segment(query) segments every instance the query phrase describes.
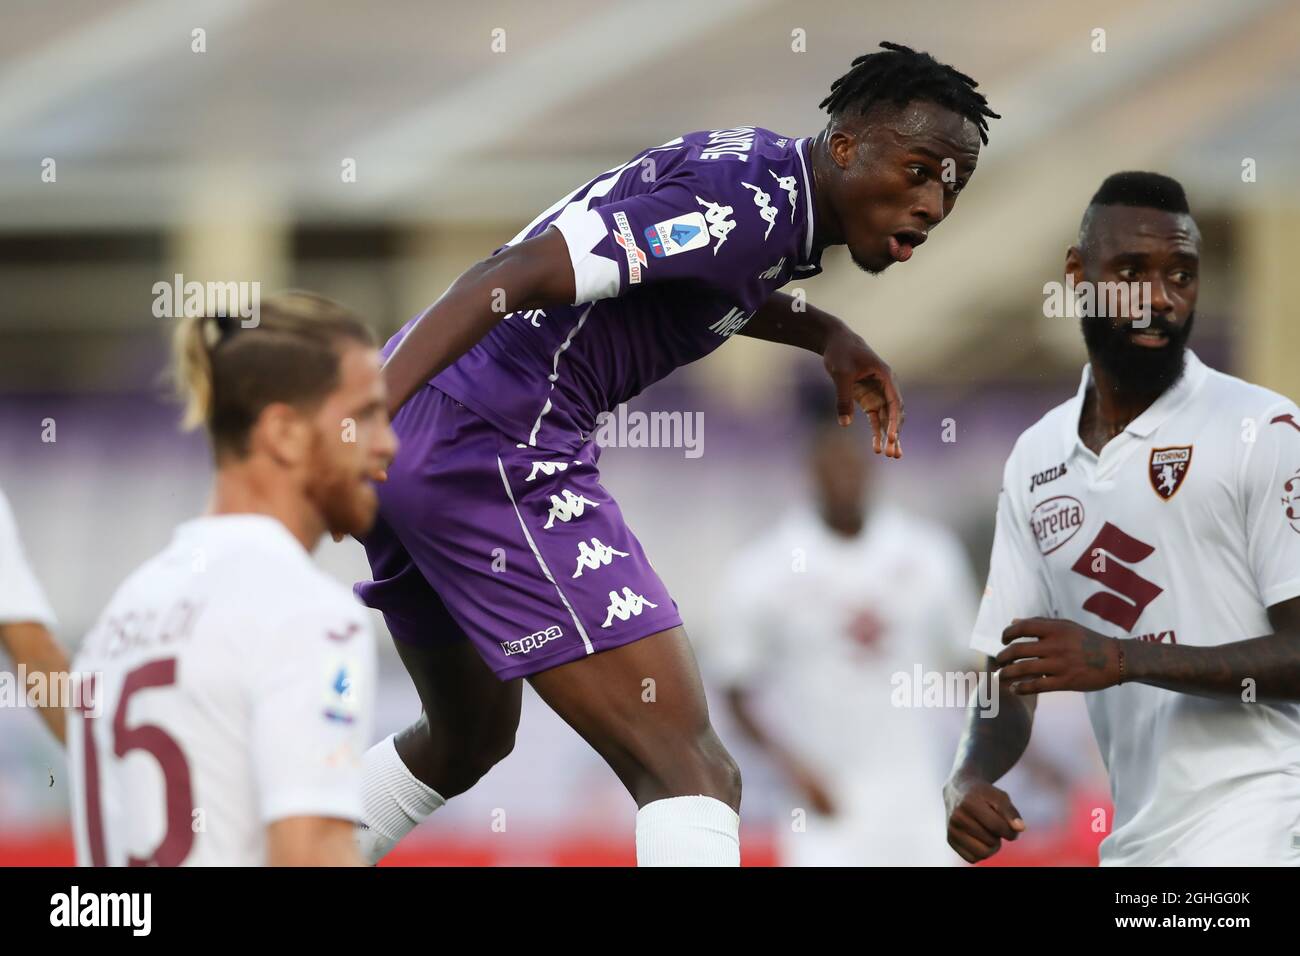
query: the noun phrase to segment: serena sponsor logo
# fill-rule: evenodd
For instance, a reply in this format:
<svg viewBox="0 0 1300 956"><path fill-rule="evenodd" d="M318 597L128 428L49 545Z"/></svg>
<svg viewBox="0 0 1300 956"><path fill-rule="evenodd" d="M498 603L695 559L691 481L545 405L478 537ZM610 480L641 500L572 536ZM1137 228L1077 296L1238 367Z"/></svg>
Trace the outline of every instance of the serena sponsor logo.
<svg viewBox="0 0 1300 956"><path fill-rule="evenodd" d="M561 628L557 626L552 626L517 640L499 642L506 655L526 654L546 644L563 636Z"/></svg>
<svg viewBox="0 0 1300 956"><path fill-rule="evenodd" d="M1045 555L1054 552L1072 538L1079 530L1083 524L1084 510L1080 501L1070 496L1056 496L1040 503L1031 511L1030 524L1041 552Z"/></svg>

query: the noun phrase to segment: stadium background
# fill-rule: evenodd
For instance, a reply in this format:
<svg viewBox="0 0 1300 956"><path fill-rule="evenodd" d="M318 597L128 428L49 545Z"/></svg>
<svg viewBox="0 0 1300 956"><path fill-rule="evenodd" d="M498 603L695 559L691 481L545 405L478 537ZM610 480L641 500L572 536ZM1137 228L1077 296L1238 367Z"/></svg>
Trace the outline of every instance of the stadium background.
<svg viewBox="0 0 1300 956"><path fill-rule="evenodd" d="M159 399L168 320L152 317L154 282L231 279L314 289L355 306L384 335L430 303L458 273L580 182L684 131L750 124L807 136L824 124L816 105L854 57L887 38L927 50L973 76L1001 114L957 214L913 263L867 279L836 248L807 295L859 329L900 374L908 404L905 462L876 468L877 493L951 526L967 545L977 580L983 581L1001 465L1019 431L1075 390L1083 353L1075 321L1042 317L1042 284L1057 279L1080 214L1102 177L1119 169L1152 168L1182 179L1206 238L1195 348L1209 363L1292 395L1300 394L1300 326L1289 281L1300 246L1300 5L1264 0L1098 0L1085 8L1014 0L957 5L739 0L628 2L318 4L299 0L0 2L0 483L12 501L29 557L59 615L58 637L74 647L120 580L205 503L209 468L202 440L176 433L176 409ZM706 663L714 587L735 549L804 493L800 383L819 374L815 357L741 338L641 396L632 408L704 412L704 455L688 459L681 449L607 449L605 478L676 597ZM440 810L400 851L403 862L533 863L631 862L634 808L605 766L527 690L518 746L476 789ZM1104 780L1079 697L1045 704L1032 747L1037 759L1008 785L1035 830L1000 862L1066 863L1096 860L1089 811L1106 804ZM64 759L29 710L0 707L0 864L70 861ZM780 781L740 739L717 701L713 715L746 774L744 837L748 862L773 862L771 833L787 819ZM419 707L378 620L384 677L376 729L385 733L409 722ZM346 583L367 573L359 545L322 545L319 560ZM928 759L950 760L957 722L947 719ZM493 808L512 807L507 833L490 829ZM342 182L341 163L356 160L357 182ZM956 442L940 440L945 418L956 421ZM41 181L44 160L55 160L56 181ZM195 28L205 30L206 52L193 52ZM56 441L41 441L47 418L56 422Z"/></svg>

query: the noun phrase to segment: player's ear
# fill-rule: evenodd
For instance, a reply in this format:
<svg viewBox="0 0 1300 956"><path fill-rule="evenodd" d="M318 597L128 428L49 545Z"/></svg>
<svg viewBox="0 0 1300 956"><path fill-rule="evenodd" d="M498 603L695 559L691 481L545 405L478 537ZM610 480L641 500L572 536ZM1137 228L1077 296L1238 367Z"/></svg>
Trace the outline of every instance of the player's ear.
<svg viewBox="0 0 1300 956"><path fill-rule="evenodd" d="M1084 282L1083 261L1083 254L1079 247L1071 245L1067 250L1065 262L1065 275L1072 278L1076 286Z"/></svg>
<svg viewBox="0 0 1300 956"><path fill-rule="evenodd" d="M310 419L302 414L300 410L287 403L275 402L267 405L260 414L252 430L250 445L252 451L266 453L279 464L293 466L303 463L309 456L313 439L313 428Z"/></svg>

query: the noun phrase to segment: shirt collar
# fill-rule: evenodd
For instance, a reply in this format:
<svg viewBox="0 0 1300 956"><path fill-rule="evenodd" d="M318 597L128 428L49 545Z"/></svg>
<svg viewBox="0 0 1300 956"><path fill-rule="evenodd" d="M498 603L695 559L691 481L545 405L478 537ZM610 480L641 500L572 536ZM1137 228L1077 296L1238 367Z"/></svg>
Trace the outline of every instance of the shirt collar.
<svg viewBox="0 0 1300 956"><path fill-rule="evenodd" d="M1164 392L1141 414L1126 426L1125 432L1141 439L1149 437L1157 428L1194 395L1208 375L1208 370L1191 349L1184 351L1183 373L1175 384ZM1066 445L1068 450L1083 446L1078 433L1078 428L1088 387L1092 382L1091 363L1083 367L1080 384L1065 421L1067 426Z"/></svg>
<svg viewBox="0 0 1300 956"><path fill-rule="evenodd" d="M812 164L811 157L811 138L804 137L795 142L795 150L802 175L806 208L806 228L801 259L799 266L819 267L820 255L815 263L813 259L813 241L815 230L815 207L813 195L813 180L810 172Z"/></svg>
<svg viewBox="0 0 1300 956"><path fill-rule="evenodd" d="M300 556L307 555L306 550L281 521L268 515L252 513L205 515L181 523L176 529L175 541L184 541L197 538L207 540L246 540L251 537L259 538L277 549Z"/></svg>

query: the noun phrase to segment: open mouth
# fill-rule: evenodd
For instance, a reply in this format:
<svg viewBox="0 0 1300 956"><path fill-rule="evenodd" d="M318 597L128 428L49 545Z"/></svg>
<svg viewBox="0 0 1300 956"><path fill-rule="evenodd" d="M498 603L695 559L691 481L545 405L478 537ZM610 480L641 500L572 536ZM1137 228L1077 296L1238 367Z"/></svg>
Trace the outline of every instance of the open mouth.
<svg viewBox="0 0 1300 956"><path fill-rule="evenodd" d="M1158 348L1163 347L1169 343L1169 337L1165 332L1150 328L1140 330L1136 329L1130 330L1128 334L1129 340L1136 345L1148 348Z"/></svg>
<svg viewBox="0 0 1300 956"><path fill-rule="evenodd" d="M897 232L890 236L888 242L890 255L896 262L905 262L910 259L915 248L926 241L927 235L919 230L905 229Z"/></svg>

